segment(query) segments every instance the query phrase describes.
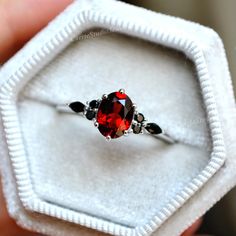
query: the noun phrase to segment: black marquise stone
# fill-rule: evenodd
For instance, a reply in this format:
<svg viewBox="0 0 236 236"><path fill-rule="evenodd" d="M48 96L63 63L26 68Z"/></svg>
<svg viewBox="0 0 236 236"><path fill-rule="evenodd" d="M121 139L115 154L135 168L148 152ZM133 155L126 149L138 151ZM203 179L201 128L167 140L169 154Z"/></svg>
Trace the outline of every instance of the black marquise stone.
<svg viewBox="0 0 236 236"><path fill-rule="evenodd" d="M85 105L82 103L78 101L74 102L73 102L69 104L69 106L72 110L73 111L77 113L82 112L84 111Z"/></svg>
<svg viewBox="0 0 236 236"><path fill-rule="evenodd" d="M148 123L145 128L149 133L154 134L158 134L162 133L162 129L155 123Z"/></svg>
<svg viewBox="0 0 236 236"><path fill-rule="evenodd" d="M86 118L89 120L93 120L91 119L95 118L96 113L92 110L88 110L86 113Z"/></svg>
<svg viewBox="0 0 236 236"><path fill-rule="evenodd" d="M99 102L96 100L92 100L89 104L89 107L92 109L100 107L99 106Z"/></svg>

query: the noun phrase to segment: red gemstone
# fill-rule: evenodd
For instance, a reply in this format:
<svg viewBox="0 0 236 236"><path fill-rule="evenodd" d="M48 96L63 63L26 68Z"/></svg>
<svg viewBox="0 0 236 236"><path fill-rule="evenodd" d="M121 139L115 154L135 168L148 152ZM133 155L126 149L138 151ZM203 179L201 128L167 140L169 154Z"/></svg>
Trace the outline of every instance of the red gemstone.
<svg viewBox="0 0 236 236"><path fill-rule="evenodd" d="M110 136L112 139L120 137L124 134L124 132L130 128L133 119L134 113L134 109L133 104L131 100L125 93L118 92L114 92L110 94L105 98L103 99L98 109L97 117L97 121L99 125L98 128L102 135L106 137Z"/></svg>

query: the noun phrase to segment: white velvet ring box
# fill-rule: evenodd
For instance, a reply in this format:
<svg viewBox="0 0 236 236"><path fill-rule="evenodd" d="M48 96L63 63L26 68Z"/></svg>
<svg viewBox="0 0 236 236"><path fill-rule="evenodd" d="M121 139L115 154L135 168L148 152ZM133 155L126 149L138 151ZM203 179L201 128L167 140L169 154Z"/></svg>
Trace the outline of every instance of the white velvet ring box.
<svg viewBox="0 0 236 236"><path fill-rule="evenodd" d="M49 235L100 235L107 233L114 235L178 235L202 215L231 188L235 185L235 152L236 117L234 97L224 49L218 35L211 29L180 19L152 12L112 0L80 0L73 3L8 62L1 69L0 77L1 137L1 169L5 194L10 214L20 224L27 228ZM54 105L77 100L85 102L99 97L104 93L108 93L124 88L148 119L156 122L179 142L173 145L163 143L147 135L130 135L107 143L90 121L76 116L58 113Z"/></svg>

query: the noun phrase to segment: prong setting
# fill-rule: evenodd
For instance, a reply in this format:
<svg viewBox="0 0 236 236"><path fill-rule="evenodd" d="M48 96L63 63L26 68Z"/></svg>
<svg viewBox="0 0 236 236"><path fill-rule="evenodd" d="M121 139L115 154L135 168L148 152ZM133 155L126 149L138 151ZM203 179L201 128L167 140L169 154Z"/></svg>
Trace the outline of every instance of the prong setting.
<svg viewBox="0 0 236 236"><path fill-rule="evenodd" d="M102 99L107 99L108 97L108 95L107 94L103 94Z"/></svg>
<svg viewBox="0 0 236 236"><path fill-rule="evenodd" d="M125 94L125 90L124 89L120 89L119 91L121 94Z"/></svg>
<svg viewBox="0 0 236 236"><path fill-rule="evenodd" d="M134 107L135 112L137 112L137 106L134 102L133 105L133 109Z"/></svg>

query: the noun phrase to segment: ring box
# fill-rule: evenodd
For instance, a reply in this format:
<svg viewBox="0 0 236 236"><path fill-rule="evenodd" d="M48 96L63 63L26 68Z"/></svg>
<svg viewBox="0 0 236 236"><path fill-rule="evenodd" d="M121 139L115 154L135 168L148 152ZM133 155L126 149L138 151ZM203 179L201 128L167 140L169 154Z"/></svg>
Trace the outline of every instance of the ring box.
<svg viewBox="0 0 236 236"><path fill-rule="evenodd" d="M191 22L157 13L116 1L110 0L93 1L83 0L76 1L55 19L0 69L0 102L2 126L1 159L1 170L3 177L4 191L11 216L24 227L49 235L94 235L106 233L114 235L178 235L202 215L229 190L235 185L235 128L235 102L225 52L220 38L213 30ZM89 121L76 116L58 113L54 106L73 101L88 101L123 87L148 119L159 124L168 134L179 142L173 145L163 143L147 135L130 135L107 143Z"/></svg>

